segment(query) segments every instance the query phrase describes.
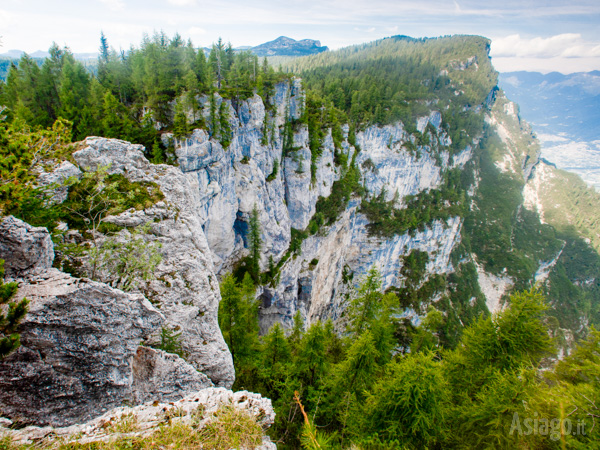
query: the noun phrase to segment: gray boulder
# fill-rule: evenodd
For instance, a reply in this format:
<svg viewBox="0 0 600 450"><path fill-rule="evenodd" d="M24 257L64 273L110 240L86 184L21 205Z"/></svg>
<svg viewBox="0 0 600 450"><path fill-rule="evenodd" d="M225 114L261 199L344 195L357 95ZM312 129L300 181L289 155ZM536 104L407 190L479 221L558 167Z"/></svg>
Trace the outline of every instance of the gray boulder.
<svg viewBox="0 0 600 450"><path fill-rule="evenodd" d="M128 294L103 284L85 279L76 279L55 269L51 269L21 285L17 293L18 298L26 297L30 300L29 311L20 325L21 347L0 362L0 414L22 423L49 424L62 426L93 418L131 398L133 379L132 362L140 342L158 328L163 320L159 312L140 294Z"/></svg>
<svg viewBox="0 0 600 450"><path fill-rule="evenodd" d="M184 392L190 392L213 386L213 384L206 375L198 371L183 359L177 355L148 347L138 347L132 362L133 379L132 390L132 399L134 404L138 404L159 399L164 402L179 400Z"/></svg>
<svg viewBox="0 0 600 450"><path fill-rule="evenodd" d="M200 371L206 374L216 386L232 387L235 376L232 358L219 329L217 316L220 299L219 286L206 236L203 230L202 205L199 190L180 169L172 166L151 164L142 154L143 147L114 139L87 138L85 148L72 155L83 170L95 170L101 167L108 167L108 172L121 174L133 182L154 182L159 186L165 199L143 210L129 210L115 216L108 217L104 220L127 228L150 223L150 230L143 239L160 243L162 260L155 270L156 279L147 284L140 280L141 291L160 311L165 319L165 326L178 330L187 361ZM155 331L152 340L157 343L160 334Z"/></svg>
<svg viewBox="0 0 600 450"><path fill-rule="evenodd" d="M51 267L54 259L54 253L53 244L50 236L45 228L37 227L33 227L11 216L9 216L0 221L0 259L4 260L5 278L18 278L42 271Z"/></svg>
<svg viewBox="0 0 600 450"><path fill-rule="evenodd" d="M64 426L88 420L124 403L136 404L148 401L174 401L190 393L213 385L207 376L178 356L140 346L142 342L159 332L166 319L141 293L127 293L104 284L87 279L78 279L51 267L53 260L52 242L46 228L35 228L13 217L7 217L0 224L0 255L7 260L7 273L20 278L16 299L26 298L30 300L28 312L20 324L21 347L0 362L0 416L5 416L20 424Z"/></svg>

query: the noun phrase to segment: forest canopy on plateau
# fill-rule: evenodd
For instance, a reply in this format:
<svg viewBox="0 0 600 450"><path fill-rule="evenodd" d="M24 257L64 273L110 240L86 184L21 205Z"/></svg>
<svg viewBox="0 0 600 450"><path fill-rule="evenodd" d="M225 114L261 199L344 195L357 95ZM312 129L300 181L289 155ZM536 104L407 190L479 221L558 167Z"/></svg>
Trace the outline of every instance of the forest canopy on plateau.
<svg viewBox="0 0 600 450"><path fill-rule="evenodd" d="M492 103L497 78L488 57L489 40L478 37L459 36L434 39L413 39L401 36L289 61L277 71L249 52L237 52L219 39L208 55L177 35L156 34L145 37L139 47L116 53L102 35L96 74L91 74L67 49L54 45L41 65L27 55L9 68L6 82L0 83L0 209L42 226L62 220L88 234L113 232L72 216L90 207L88 192L98 185L107 186L105 215L154 204L163 196L154 184L127 183L125 179L96 172L70 186L64 207L46 208L35 185L35 172L45 165L69 159L79 140L91 135L118 138L145 145L147 155L154 163L175 163L172 147L161 138L167 131L180 138L201 127L227 147L231 134L223 97L235 108L244 100L259 94L272 118L276 83L301 75L307 98L299 120L287 119L281 129L283 157L294 154L293 133L299 125L308 128L313 173L325 135L330 130L341 175L328 198L317 201L317 211L307 230L292 230L292 242L285 258L293 258L303 239L335 221L352 196L363 196L361 211L370 219L370 232L379 238L407 232L452 215L467 216L465 228L473 231L473 240L464 239L452 256L456 273L426 277L427 253L414 251L404 257L402 270L403 287L383 292L380 274L375 266L348 296L341 324L315 322L306 327L299 313L288 333L278 324L260 337L255 285L269 277L259 272L260 223L250 225L255 236L248 271L222 277L219 324L236 366L236 388L259 392L272 400L278 415L271 435L281 448L383 449L416 448L598 448L596 420L600 415L600 334L591 326L588 337L559 363L553 363L559 341L559 320L551 315L542 291L527 286L533 270L531 242L553 242L554 235L526 213L515 226L509 213L500 221L499 212L519 204L519 182L504 183L485 149L477 149L478 169L511 190L483 184L477 199L481 210L470 214L465 195L471 180L457 169L444 172L441 187L406 200L413 211L395 209L382 193L365 193L356 159L339 152L343 140L356 147L356 134L369 126L402 122L414 147L426 147L431 131L418 132L416 121L434 110L442 112L442 129L450 138L449 155L454 155L481 136L491 149L496 139L484 125L484 105ZM485 265L500 270L510 262L509 273L527 274L505 309L494 315L487 314L474 263L461 263L478 250ZM441 292L446 292L415 323L402 314ZM512 238L516 225L533 238L521 243ZM495 243L515 244L511 257L503 254ZM155 265L160 261L157 248L146 249ZM123 289L133 287L122 278L112 283ZM209 105L210 115L200 114L200 100ZM175 335L169 337L169 350L178 349ZM269 269L270 282L276 278L276 266ZM347 138L341 130L348 123ZM568 280L559 286L573 287Z"/></svg>

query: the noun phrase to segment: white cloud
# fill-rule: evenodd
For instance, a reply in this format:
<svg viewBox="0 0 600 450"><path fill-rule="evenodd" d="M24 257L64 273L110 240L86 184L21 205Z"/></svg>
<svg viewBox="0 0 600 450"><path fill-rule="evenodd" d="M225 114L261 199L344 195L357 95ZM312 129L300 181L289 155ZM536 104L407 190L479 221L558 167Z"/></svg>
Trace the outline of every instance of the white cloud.
<svg viewBox="0 0 600 450"><path fill-rule="evenodd" d="M522 70L535 71L546 73L554 71L564 73L585 72L600 69L600 44L584 39L580 33L566 33L547 37L524 38L516 34L492 40L490 55L496 69L502 72L506 72Z"/></svg>
<svg viewBox="0 0 600 450"><path fill-rule="evenodd" d="M14 14L4 10L0 10L0 27L4 28L11 24L15 22L15 18Z"/></svg>
<svg viewBox="0 0 600 450"><path fill-rule="evenodd" d="M119 11L124 9L125 5L124 1L120 0L99 0L99 1L107 6L110 10L115 11Z"/></svg>
<svg viewBox="0 0 600 450"><path fill-rule="evenodd" d="M188 34L192 36L198 36L207 34L207 32L205 29L198 27L194 27L196 26L189 28L187 31Z"/></svg>
<svg viewBox="0 0 600 450"><path fill-rule="evenodd" d="M169 3L176 6L192 6L196 5L196 0L167 0L168 2Z"/></svg>
<svg viewBox="0 0 600 450"><path fill-rule="evenodd" d="M552 58L560 57L573 58L580 58L600 56L600 44L584 40L580 34L576 33L565 33L546 38L538 37L528 39L524 38L517 34L497 39L492 39L491 50L492 57L507 57Z"/></svg>

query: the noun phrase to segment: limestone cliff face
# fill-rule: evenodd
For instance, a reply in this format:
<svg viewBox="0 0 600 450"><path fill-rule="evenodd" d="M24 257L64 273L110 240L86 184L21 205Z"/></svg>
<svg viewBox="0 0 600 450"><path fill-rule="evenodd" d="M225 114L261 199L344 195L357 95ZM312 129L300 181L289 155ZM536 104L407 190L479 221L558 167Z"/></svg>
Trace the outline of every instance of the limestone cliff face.
<svg viewBox="0 0 600 450"><path fill-rule="evenodd" d="M160 243L162 260L156 269L155 280L143 285L142 291L156 306L165 318L167 326L181 332L181 342L189 362L206 375L218 386L232 387L234 375L232 359L218 327L217 315L220 298L218 282L208 244L202 226L202 190L177 168L171 166L150 164L143 155L141 146L117 140L98 138L87 138L87 146L73 155L82 170L95 170L100 167L108 167L108 172L122 174L132 181L148 181L157 183L165 197L163 201L143 210L129 210L117 216L108 217L104 221L124 226L150 225L150 232L145 236L146 240Z"/></svg>
<svg viewBox="0 0 600 450"><path fill-rule="evenodd" d="M47 444L81 446L101 446L117 438L128 437L132 438L145 437L160 431L165 424L192 425L198 430L209 424L214 413L224 406L234 407L253 417L260 426L265 430L274 423L275 414L270 400L246 391L233 392L222 388L211 387L195 391L184 397L170 402L155 402L132 407L124 406L114 408L102 415L87 422L67 427L37 426L30 426L20 429L9 428L12 422L3 418L0 422L0 438L9 438L14 445L33 445L43 442ZM269 436L264 435L262 444L255 450L276 450L276 445L270 441ZM110 431L122 423L136 424L118 432Z"/></svg>
<svg viewBox="0 0 600 450"><path fill-rule="evenodd" d="M289 248L292 228L304 230L315 213L315 206L319 197L328 197L335 181L339 179L342 169L334 163L335 146L330 131L326 134L313 179L310 172L309 132L305 126L296 127L293 139L294 152L283 158L283 136L280 128L286 121L300 117L304 103L300 80L276 85L273 108L276 114L268 114L259 95L233 106L229 100L217 99L218 103L225 101L232 133L231 143L225 148L205 130L195 130L187 139L175 140L175 149L180 167L200 197L199 215L217 271L222 274L228 271L247 253L245 240L250 212L255 205L259 211L263 242L262 267L266 269L269 258L278 263ZM422 232L385 239L371 238L366 231L367 220L359 211L359 204L354 200L336 222L303 242L301 253L285 261L277 285L261 287L257 293L261 299L261 328L265 331L276 321L289 327L296 311L300 310L308 323L342 314L345 295L375 263L382 273L385 287L401 284L398 276L402 256L416 248L430 254L429 273L447 273L453 270L448 258L454 246L460 239L461 219L456 217L444 222L435 222ZM342 128L345 134L341 150L361 168L362 182L369 193L377 195L385 188L389 201L396 196L401 209L403 197L438 187L445 168L462 167L472 156L471 146L451 159L445 148L452 142L443 130L440 111L433 111L430 115L419 118L417 129L428 137L428 145L419 145L400 123L383 127L372 126L356 134L358 150L348 142L348 126ZM206 98L198 100L206 121L210 123L210 102ZM344 281L343 273L355 273L354 282Z"/></svg>
<svg viewBox="0 0 600 450"><path fill-rule="evenodd" d="M26 298L30 300L28 312L19 326L21 346L7 357L0 360L0 416L7 417L20 424L29 424L63 426L90 419L126 402L139 403L151 400L171 401L202 388L214 385L208 378L178 356L139 346L142 342L158 331L166 318L140 293L127 293L88 279L75 278L51 267L54 257L50 237L45 228L32 227L12 217L7 217L0 224L0 258L5 259L6 273L20 284L15 298ZM38 256L36 264L23 271L23 254ZM15 241L21 239L20 247Z"/></svg>

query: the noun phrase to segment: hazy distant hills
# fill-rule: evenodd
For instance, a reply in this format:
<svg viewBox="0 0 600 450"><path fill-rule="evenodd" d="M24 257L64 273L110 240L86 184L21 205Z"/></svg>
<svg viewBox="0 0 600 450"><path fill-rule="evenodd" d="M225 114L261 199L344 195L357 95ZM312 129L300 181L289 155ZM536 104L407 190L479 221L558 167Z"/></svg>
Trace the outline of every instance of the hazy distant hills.
<svg viewBox="0 0 600 450"><path fill-rule="evenodd" d="M546 75L534 72L513 72L500 74L499 84L511 100L516 101L520 106L522 116L536 127L539 133L557 134L565 133L578 140L591 140L600 139L600 71L585 73L578 73L566 75L554 72Z"/></svg>
<svg viewBox="0 0 600 450"><path fill-rule="evenodd" d="M323 52L328 50L328 46L321 46L320 41L310 39L296 40L283 36L281 36L276 39L259 45L254 47L246 46L234 48L236 51L249 50L259 56L303 56ZM18 60L25 52L21 50L14 49L4 53L0 53L0 58L7 59ZM95 53L74 53L75 59L83 61L98 58L98 52ZM49 57L49 52L39 50L29 54L33 58L39 58L43 59ZM210 47L204 50L210 51Z"/></svg>
<svg viewBox="0 0 600 450"><path fill-rule="evenodd" d="M328 50L328 46L321 46L320 41L310 39L306 39L298 41L284 36L281 36L274 40L249 49L258 56L302 56L324 52Z"/></svg>
<svg viewBox="0 0 600 450"><path fill-rule="evenodd" d="M544 157L559 167L579 174L589 183L600 189L600 71L564 75L556 72L545 74L533 72L513 72L500 74L499 83L509 98L519 104L521 116L532 125L542 143L542 152Z"/></svg>
<svg viewBox="0 0 600 450"><path fill-rule="evenodd" d="M20 59L25 52L21 50L12 49L7 52L0 54L0 58L9 59ZM98 53L75 53L74 56L77 60L84 60L95 59L98 57ZM50 56L49 52L47 51L38 50L28 55L33 58L39 58L43 59Z"/></svg>

